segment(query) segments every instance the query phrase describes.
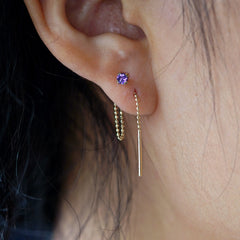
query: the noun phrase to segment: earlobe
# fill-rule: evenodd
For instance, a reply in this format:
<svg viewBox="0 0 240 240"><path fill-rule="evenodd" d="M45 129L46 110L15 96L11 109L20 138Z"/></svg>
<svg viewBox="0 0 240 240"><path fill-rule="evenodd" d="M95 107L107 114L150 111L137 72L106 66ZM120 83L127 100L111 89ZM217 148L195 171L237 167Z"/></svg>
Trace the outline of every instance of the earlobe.
<svg viewBox="0 0 240 240"><path fill-rule="evenodd" d="M136 115L135 104L133 94L136 89L141 102L141 114L151 114L155 109L157 102L157 96L155 84L152 74L149 52L146 42L147 40L140 28L126 23L122 17L121 1L66 0L25 0L25 3L38 33L45 44L55 57L67 67L81 76L99 85L112 101L116 103L123 111ZM125 86L119 86L116 80L117 74L122 71L130 73L129 83ZM108 16L110 7L118 15L117 20L110 16ZM115 2L110 6L110 2Z"/></svg>

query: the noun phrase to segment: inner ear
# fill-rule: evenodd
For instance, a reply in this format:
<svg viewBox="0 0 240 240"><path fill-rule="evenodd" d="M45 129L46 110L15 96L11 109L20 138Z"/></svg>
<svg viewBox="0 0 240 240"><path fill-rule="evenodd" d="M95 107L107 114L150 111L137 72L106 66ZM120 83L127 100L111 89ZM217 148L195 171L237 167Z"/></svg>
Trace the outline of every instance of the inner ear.
<svg viewBox="0 0 240 240"><path fill-rule="evenodd" d="M125 21L123 17L121 0L66 0L66 14L69 21L73 27L89 36L94 36L109 32L114 33L120 34L128 38L135 40L139 40L145 38L145 35L141 28L130 24Z"/></svg>

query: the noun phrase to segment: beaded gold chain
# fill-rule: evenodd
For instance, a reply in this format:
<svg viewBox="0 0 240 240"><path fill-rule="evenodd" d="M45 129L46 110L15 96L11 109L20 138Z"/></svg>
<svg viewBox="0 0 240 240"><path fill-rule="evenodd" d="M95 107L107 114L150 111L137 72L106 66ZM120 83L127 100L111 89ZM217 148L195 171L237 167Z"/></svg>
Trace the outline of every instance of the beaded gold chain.
<svg viewBox="0 0 240 240"><path fill-rule="evenodd" d="M122 141L124 138L124 120L122 111L120 110L114 102L114 112L115 120L116 134L119 141ZM119 109L120 120L121 121L119 121L118 110ZM120 122L121 128L119 128L119 124Z"/></svg>

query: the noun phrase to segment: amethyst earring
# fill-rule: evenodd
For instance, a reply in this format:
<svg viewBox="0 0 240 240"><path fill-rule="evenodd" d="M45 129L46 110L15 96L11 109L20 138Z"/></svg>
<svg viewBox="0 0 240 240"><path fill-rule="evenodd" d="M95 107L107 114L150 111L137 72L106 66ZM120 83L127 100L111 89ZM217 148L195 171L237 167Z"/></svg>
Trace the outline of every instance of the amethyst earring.
<svg viewBox="0 0 240 240"><path fill-rule="evenodd" d="M137 124L137 139L138 157L138 176L142 176L142 147L141 128L140 119L139 106L139 102L136 90L134 90L134 94L133 94L136 106L136 110L137 116L136 114ZM114 115L115 119L116 135L118 140L121 141L123 140L125 135L124 126L124 120L122 111L118 108L116 104L114 102ZM123 85L124 85L128 82L129 76L129 75L130 74L121 72L122 73L118 73L117 78L117 83ZM119 109L119 113L118 115L118 111Z"/></svg>
<svg viewBox="0 0 240 240"><path fill-rule="evenodd" d="M118 73L117 78L117 83L123 85L124 85L128 82L129 76L129 74L127 73L120 72L122 73Z"/></svg>

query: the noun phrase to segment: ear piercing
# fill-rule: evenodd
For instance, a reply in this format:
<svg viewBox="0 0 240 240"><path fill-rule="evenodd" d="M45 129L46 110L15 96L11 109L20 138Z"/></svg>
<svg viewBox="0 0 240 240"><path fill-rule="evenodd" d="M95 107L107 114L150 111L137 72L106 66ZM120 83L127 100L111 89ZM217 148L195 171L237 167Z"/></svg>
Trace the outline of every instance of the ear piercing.
<svg viewBox="0 0 240 240"><path fill-rule="evenodd" d="M142 176L142 147L141 128L140 119L139 106L139 102L136 90L135 89L133 94L136 105L136 110L137 116L136 114L137 124L137 134L138 134L137 138L138 158L138 176ZM114 102L114 115L115 119L116 135L118 140L121 141L123 140L125 135L124 126L124 119L122 111L118 108L116 104ZM129 75L130 74L121 72L122 73L118 73L117 78L117 83L123 85L124 85L128 82L129 76ZM119 109L119 113L118 115L118 111Z"/></svg>
<svg viewBox="0 0 240 240"><path fill-rule="evenodd" d="M129 74L127 73L120 72L122 73L118 73L117 78L117 83L123 85L124 85L128 82L129 76Z"/></svg>

